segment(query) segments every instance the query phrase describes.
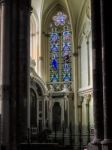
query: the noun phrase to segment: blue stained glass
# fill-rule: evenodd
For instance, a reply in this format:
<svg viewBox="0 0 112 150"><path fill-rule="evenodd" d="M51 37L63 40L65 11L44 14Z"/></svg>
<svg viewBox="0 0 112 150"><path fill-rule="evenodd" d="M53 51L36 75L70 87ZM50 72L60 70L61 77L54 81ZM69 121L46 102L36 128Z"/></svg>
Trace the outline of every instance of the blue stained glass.
<svg viewBox="0 0 112 150"><path fill-rule="evenodd" d="M59 12L58 11L57 15L52 18L54 22L54 23L56 26L60 25L64 25L65 23L66 18L67 20L67 15L63 14L65 13Z"/></svg>
<svg viewBox="0 0 112 150"><path fill-rule="evenodd" d="M54 70L57 70L58 68L58 64L56 59L53 59L52 62L52 66Z"/></svg>
<svg viewBox="0 0 112 150"><path fill-rule="evenodd" d="M57 53L53 53L55 54L52 54L52 63L51 61L53 70L57 70L58 68L58 64L57 57L58 57Z"/></svg>
<svg viewBox="0 0 112 150"><path fill-rule="evenodd" d="M59 39L59 35L56 33L51 33L50 38L50 42L53 43L57 43Z"/></svg>
<svg viewBox="0 0 112 150"><path fill-rule="evenodd" d="M64 31L63 34L63 46L62 51L63 49L62 58L64 62L62 70L63 72L62 77L63 75L63 81L71 81L71 65L70 61L71 57L70 58L71 48L71 32L69 31Z"/></svg>
<svg viewBox="0 0 112 150"><path fill-rule="evenodd" d="M54 32L50 33L50 44L51 56L50 60L51 64L50 68L51 66L50 71L51 69L50 74L51 78L50 76L51 83L52 82L58 81L59 77L58 68L59 70L58 65L58 58L59 44L59 37L58 33Z"/></svg>
<svg viewBox="0 0 112 150"><path fill-rule="evenodd" d="M70 81L71 80L70 73L65 73L63 76L63 80L66 81Z"/></svg>
<svg viewBox="0 0 112 150"><path fill-rule="evenodd" d="M52 74L51 77L51 82L57 82L58 80L58 74Z"/></svg>
<svg viewBox="0 0 112 150"><path fill-rule="evenodd" d="M68 43L63 42L63 51L67 51L71 50L71 45L72 44Z"/></svg>
<svg viewBox="0 0 112 150"><path fill-rule="evenodd" d="M52 52L51 55L53 60L54 58L57 59L58 57L58 52Z"/></svg>
<svg viewBox="0 0 112 150"><path fill-rule="evenodd" d="M69 51L64 51L62 57L63 55L63 59L65 62L69 62L70 58L70 56Z"/></svg>
<svg viewBox="0 0 112 150"><path fill-rule="evenodd" d="M64 73L65 72L69 72L70 70L70 65L68 63L64 63L63 66Z"/></svg>
<svg viewBox="0 0 112 150"><path fill-rule="evenodd" d="M71 35L70 31L64 31L63 34L63 38L64 42L70 42L71 40Z"/></svg>
<svg viewBox="0 0 112 150"><path fill-rule="evenodd" d="M69 29L68 25L65 23L68 21L67 17L64 13L60 11L55 16L54 15L52 19L54 22L51 27L52 32L50 34L49 42L50 50L49 55L50 53L50 81L52 82L67 81L71 81L71 51L72 45L71 41L72 39L72 34L70 30ZM62 25L64 25L63 28L64 29L62 32ZM61 76L62 78L59 77Z"/></svg>
<svg viewBox="0 0 112 150"><path fill-rule="evenodd" d="M59 47L58 43L54 44L51 44L50 47L51 51L58 51Z"/></svg>

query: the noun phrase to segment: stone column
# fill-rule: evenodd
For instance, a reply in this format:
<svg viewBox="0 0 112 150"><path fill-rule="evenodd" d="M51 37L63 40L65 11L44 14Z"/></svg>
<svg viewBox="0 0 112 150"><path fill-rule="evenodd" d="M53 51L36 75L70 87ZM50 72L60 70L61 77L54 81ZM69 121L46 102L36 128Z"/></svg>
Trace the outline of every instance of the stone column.
<svg viewBox="0 0 112 150"><path fill-rule="evenodd" d="M82 105L84 98L83 96L80 96L80 100L78 106L78 118L79 116L78 125L79 139L79 149L82 149L82 141L83 143L82 138Z"/></svg>
<svg viewBox="0 0 112 150"><path fill-rule="evenodd" d="M16 80L17 86L16 100L17 108L16 114L17 112L17 128L16 126L17 132L17 143L24 142L26 141L27 135L27 105L29 97L29 84L30 80L29 78L30 74L29 70L30 64L30 27L30 18L31 4L31 0L19 0L19 6L16 7L16 9L19 9L18 17L17 22L18 20L18 33L17 42L18 40L17 46L18 44L16 56L17 56L17 66L14 66L17 68L16 72L17 76Z"/></svg>
<svg viewBox="0 0 112 150"><path fill-rule="evenodd" d="M10 68L10 117L10 130L9 134L10 138L10 150L16 150L19 143L28 141L27 140L27 124L28 120L27 117L28 117L27 110L27 105L29 97L29 78L30 72L29 74L30 58L30 44L29 46L30 40L30 0L17 0L19 1L14 1L10 3L10 11L11 17L9 17L10 19L10 30L9 28L10 36Z"/></svg>
<svg viewBox="0 0 112 150"><path fill-rule="evenodd" d="M9 53L9 17L10 17L8 4L9 4L7 0L0 0L1 18L1 22L0 42L0 58L1 56L0 63L1 63L0 70L0 94L1 92L0 100L2 104L1 109L2 107L1 114L1 137L0 141L1 149L3 148L7 150L9 146L9 114L9 92L10 88L9 83L9 56L10 58Z"/></svg>
<svg viewBox="0 0 112 150"><path fill-rule="evenodd" d="M16 150L17 148L17 144L26 140L27 132L27 102L29 94L28 95L29 77L29 69L28 71L29 63L29 47L29 41L30 33L29 35L30 30L29 26L30 22L30 0L24 0L13 1L13 2L9 0L1 0L0 2L2 10L2 22L1 26L2 30L1 35L1 39L2 63L2 83L1 87L2 93L2 145L3 149L10 150Z"/></svg>
<svg viewBox="0 0 112 150"><path fill-rule="evenodd" d="M44 99L42 103L43 103L43 113L42 111L43 115L42 114L43 118L42 121L43 119L43 128L44 130L46 126L45 125L46 121L45 117L45 113L46 105L45 107L46 103L46 96L44 94L44 98L42 99Z"/></svg>
<svg viewBox="0 0 112 150"><path fill-rule="evenodd" d="M53 129L52 124L52 114L53 104L52 93L50 93L49 98L49 128L52 130Z"/></svg>
<svg viewBox="0 0 112 150"><path fill-rule="evenodd" d="M87 141L89 144L90 140L90 109L89 102L90 104L91 95L89 94L87 94L85 98L86 100L86 114L87 128Z"/></svg>
<svg viewBox="0 0 112 150"><path fill-rule="evenodd" d="M63 127L64 121L65 117L64 119L65 116L64 115L65 103L65 99L63 99L60 104L61 104L61 127Z"/></svg>
<svg viewBox="0 0 112 150"><path fill-rule="evenodd" d="M100 1L91 0L91 14L92 32L92 46L93 64L93 98L94 116L94 140L89 144L88 149L91 150L97 150L101 149L101 141L103 138L103 97L102 80L102 60L101 37L101 22L100 5Z"/></svg>
<svg viewBox="0 0 112 150"><path fill-rule="evenodd" d="M110 22L110 18L112 18L112 15L109 10L111 9L110 1L109 3L106 3L106 1L101 0L101 7L102 29L102 52L103 72L103 89L104 111L104 139L102 143L102 149L105 150L111 150L112 148L112 43L111 39L112 29L112 23Z"/></svg>
<svg viewBox="0 0 112 150"><path fill-rule="evenodd" d="M90 57L89 53L90 55L89 45L89 41L88 39L86 43L87 47L87 60L88 72L88 87L90 84Z"/></svg>

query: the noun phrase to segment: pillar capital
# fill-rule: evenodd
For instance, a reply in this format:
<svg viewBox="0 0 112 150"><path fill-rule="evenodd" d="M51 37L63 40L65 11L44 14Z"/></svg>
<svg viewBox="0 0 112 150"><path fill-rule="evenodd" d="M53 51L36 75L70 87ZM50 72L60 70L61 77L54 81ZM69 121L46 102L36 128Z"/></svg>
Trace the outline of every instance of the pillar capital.
<svg viewBox="0 0 112 150"><path fill-rule="evenodd" d="M90 101L91 97L91 94L88 94L84 96L86 103L86 105L88 105Z"/></svg>
<svg viewBox="0 0 112 150"><path fill-rule="evenodd" d="M81 104L84 100L85 102L85 104L88 105L91 99L92 95L92 93L86 93L82 95L80 95L80 102Z"/></svg>
<svg viewBox="0 0 112 150"><path fill-rule="evenodd" d="M82 104L84 100L84 96L80 96L79 105L83 105Z"/></svg>

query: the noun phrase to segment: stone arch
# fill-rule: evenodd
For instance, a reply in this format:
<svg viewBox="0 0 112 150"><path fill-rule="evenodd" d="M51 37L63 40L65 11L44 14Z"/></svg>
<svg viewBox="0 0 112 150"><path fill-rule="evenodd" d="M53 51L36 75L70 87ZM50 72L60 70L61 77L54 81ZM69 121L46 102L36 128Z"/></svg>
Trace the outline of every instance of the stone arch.
<svg viewBox="0 0 112 150"><path fill-rule="evenodd" d="M61 10L62 11L67 14L67 15L69 18L71 26L71 30L73 31L72 21L70 20L72 20L70 15L70 11L67 8L67 6L65 6L61 3L57 2L53 3L52 3L48 9L47 9L43 15L42 22L42 30L41 28L42 35L41 39L42 39L41 43L41 47L42 59L43 63L41 68L43 69L42 72L43 72L43 76L42 76L46 82L47 81L48 81L49 76L48 69L49 65L48 64L48 41L49 25L51 21L51 16L54 16L52 15L56 13L56 12ZM74 53L74 36L72 33L72 42L73 40L72 45L72 53Z"/></svg>
<svg viewBox="0 0 112 150"><path fill-rule="evenodd" d="M32 89L34 93L35 91L36 96L35 99L36 107L33 111L35 110L36 116L35 114L36 118L35 116L36 120L36 124L34 128L36 129L36 132L39 132L45 128L45 124L46 120L45 115L45 104L47 92L47 89L44 82L43 81L36 73L34 69L31 66L30 70L31 68L30 77L30 112L32 112L31 104L32 98L31 99L32 93ZM30 122L31 120L31 115L30 117Z"/></svg>

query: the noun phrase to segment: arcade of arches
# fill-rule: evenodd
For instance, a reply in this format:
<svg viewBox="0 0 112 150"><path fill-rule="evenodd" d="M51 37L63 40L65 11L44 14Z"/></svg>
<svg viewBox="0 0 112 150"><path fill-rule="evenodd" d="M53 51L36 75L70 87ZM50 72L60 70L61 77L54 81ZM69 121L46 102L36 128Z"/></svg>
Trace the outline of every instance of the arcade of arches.
<svg viewBox="0 0 112 150"><path fill-rule="evenodd" d="M86 149L91 150L112 150L112 137L111 108L112 104L111 100L112 82L112 58L111 60L112 52L112 43L109 37L112 31L112 25L109 19L111 16L106 15L107 13L110 15L109 10L105 11L107 6L106 3L101 0L97 2L93 0L19 0L0 0L0 150L13 150L22 149L22 143L26 144L43 143L57 143L65 148L69 145L71 149L78 150L82 150Z"/></svg>

